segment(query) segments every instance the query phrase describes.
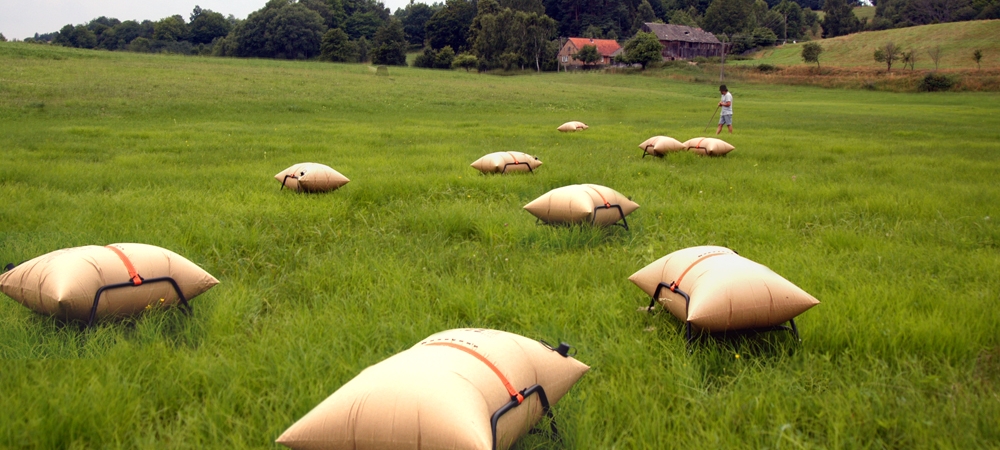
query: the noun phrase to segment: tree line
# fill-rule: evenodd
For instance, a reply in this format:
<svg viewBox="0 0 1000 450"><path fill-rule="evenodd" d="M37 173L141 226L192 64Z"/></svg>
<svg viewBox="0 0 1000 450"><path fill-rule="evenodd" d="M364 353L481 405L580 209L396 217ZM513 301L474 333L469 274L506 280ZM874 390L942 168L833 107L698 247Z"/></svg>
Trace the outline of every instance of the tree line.
<svg viewBox="0 0 1000 450"><path fill-rule="evenodd" d="M646 64L653 47L640 28L649 21L701 27L731 44L731 52L739 53L785 40L807 40L814 36L832 37L860 31L957 20L992 18L1000 13L1000 0L875 0L876 16L871 22L857 19L852 10L861 0L448 0L430 5L412 2L392 13L378 0L271 0L244 20L195 7L187 20L179 14L156 21L134 21L100 17L82 25L67 25L57 32L25 39L74 47L116 51L161 52L222 56L320 60L405 65L407 51L421 51L413 63L418 67L438 68L555 70L562 36L612 39L625 42L622 60ZM822 8L824 19L813 10Z"/></svg>

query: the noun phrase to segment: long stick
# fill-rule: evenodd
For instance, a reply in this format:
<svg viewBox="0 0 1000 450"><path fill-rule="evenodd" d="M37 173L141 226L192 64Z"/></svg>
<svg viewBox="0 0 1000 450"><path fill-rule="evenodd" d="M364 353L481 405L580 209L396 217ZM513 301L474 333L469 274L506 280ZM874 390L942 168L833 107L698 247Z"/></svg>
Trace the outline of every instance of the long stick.
<svg viewBox="0 0 1000 450"><path fill-rule="evenodd" d="M710 119L710 120L706 126L703 130L703 133L706 132L709 127L714 119L715 115L718 111L721 106L720 104L715 111L713 113Z"/></svg>

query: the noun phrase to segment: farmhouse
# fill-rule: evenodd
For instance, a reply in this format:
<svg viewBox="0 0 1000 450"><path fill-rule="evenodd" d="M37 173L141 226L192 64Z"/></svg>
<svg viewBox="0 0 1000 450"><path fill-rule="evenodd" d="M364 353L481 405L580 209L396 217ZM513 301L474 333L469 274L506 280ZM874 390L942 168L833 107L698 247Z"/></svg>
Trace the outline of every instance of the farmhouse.
<svg viewBox="0 0 1000 450"><path fill-rule="evenodd" d="M602 59L597 65L607 65L611 64L613 60L621 51L621 47L615 40L607 39L601 39L569 37L558 53L559 63L564 68L572 67L577 68L584 66L583 61L575 60L571 56L587 45L595 46Z"/></svg>
<svg viewBox="0 0 1000 450"><path fill-rule="evenodd" d="M700 56L705 57L720 57L725 45L717 39L713 34L698 28L680 25L653 23L645 23L641 29L646 32L651 32L655 34L663 47L662 55L665 60L690 59Z"/></svg>

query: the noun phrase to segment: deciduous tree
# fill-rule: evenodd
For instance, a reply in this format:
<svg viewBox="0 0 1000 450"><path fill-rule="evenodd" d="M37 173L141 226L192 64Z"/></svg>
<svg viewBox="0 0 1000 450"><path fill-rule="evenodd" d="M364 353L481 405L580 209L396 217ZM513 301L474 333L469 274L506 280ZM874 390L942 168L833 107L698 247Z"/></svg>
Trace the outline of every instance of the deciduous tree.
<svg viewBox="0 0 1000 450"><path fill-rule="evenodd" d="M809 42L803 45L801 56L804 61L808 63L816 63L818 68L820 67L820 63L819 59L824 49L820 44L813 42Z"/></svg>
<svg viewBox="0 0 1000 450"><path fill-rule="evenodd" d="M393 17L388 22L376 31L371 55L373 64L384 65L391 65L406 66L406 51L407 43L404 30L401 22Z"/></svg>
<svg viewBox="0 0 1000 450"><path fill-rule="evenodd" d="M821 23L823 30L823 38L833 37L850 34L859 31L861 26L860 22L853 12L853 9L846 0L825 0L823 8L825 15Z"/></svg>
<svg viewBox="0 0 1000 450"><path fill-rule="evenodd" d="M585 45L575 53L571 55L574 60L578 60L583 62L585 66L591 64L596 63L602 60L602 57L598 51L596 46L592 45Z"/></svg>
<svg viewBox="0 0 1000 450"><path fill-rule="evenodd" d="M663 60L662 52L663 48L658 39L654 33L640 32L625 43L622 53L622 57L618 61L628 64L640 64L644 70L649 63L661 61Z"/></svg>
<svg viewBox="0 0 1000 450"><path fill-rule="evenodd" d="M891 72L892 64L900 58L901 49L892 42L890 41L885 44L881 47L875 50L874 55L875 61L887 63L887 72Z"/></svg>

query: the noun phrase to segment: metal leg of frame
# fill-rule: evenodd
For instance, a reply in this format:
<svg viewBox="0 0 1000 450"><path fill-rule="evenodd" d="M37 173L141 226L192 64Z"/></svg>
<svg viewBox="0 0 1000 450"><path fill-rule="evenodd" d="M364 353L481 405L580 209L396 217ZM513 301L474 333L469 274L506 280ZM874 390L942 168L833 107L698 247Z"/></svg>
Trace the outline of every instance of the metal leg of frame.
<svg viewBox="0 0 1000 450"><path fill-rule="evenodd" d="M680 295L685 299L685 313L689 309L690 301L690 296L685 292L681 290L673 283L668 284L666 283L660 282L657 286L651 299L650 304L648 309L650 313L652 313L652 309L664 288ZM686 321L684 323L685 328L686 342L690 350L690 345L693 340L692 322Z"/></svg>
<svg viewBox="0 0 1000 450"><path fill-rule="evenodd" d="M798 342L802 342L798 332L797 327L794 321L794 319L790 319L789 322L790 326L790 330L795 338Z"/></svg>
<svg viewBox="0 0 1000 450"><path fill-rule="evenodd" d="M85 324L84 328L89 327L95 322L98 306L101 295L107 290L130 287L135 287L144 284L162 282L169 282L178 296L181 307L189 316L192 312L190 305L175 280L170 277L158 277L160 278L145 279L139 284L135 284L131 281L127 282L103 286L98 289L95 295L94 300L87 323Z"/></svg>
<svg viewBox="0 0 1000 450"><path fill-rule="evenodd" d="M625 215L620 205L609 205L605 206L599 206L595 208L593 215L592 221L592 225L595 225L596 223L597 210L602 209L607 209L616 208L620 215L620 219L622 223L622 227L627 230L629 229ZM619 225L617 222L612 225Z"/></svg>
<svg viewBox="0 0 1000 450"><path fill-rule="evenodd" d="M506 171L508 166L515 165L525 165L529 168L529 172L533 174L533 170L528 162L516 162L514 163L509 163L505 164L501 174L505 174Z"/></svg>
<svg viewBox="0 0 1000 450"><path fill-rule="evenodd" d="M298 178L294 175L286 175L282 181L281 188L280 186L279 191L283 189L284 188L286 184L285 184L289 178L295 179L297 180Z"/></svg>
<svg viewBox="0 0 1000 450"><path fill-rule="evenodd" d="M558 432L554 418L552 416L548 400L543 388L536 384L521 391L520 393L525 399L532 394L537 394L542 405L543 415L550 416L550 425L551 433L554 439L558 439ZM496 411L491 418L491 428L493 439L492 449L496 450L498 441L497 430L497 425L500 417L514 408L520 405L516 398L512 398L509 402Z"/></svg>

